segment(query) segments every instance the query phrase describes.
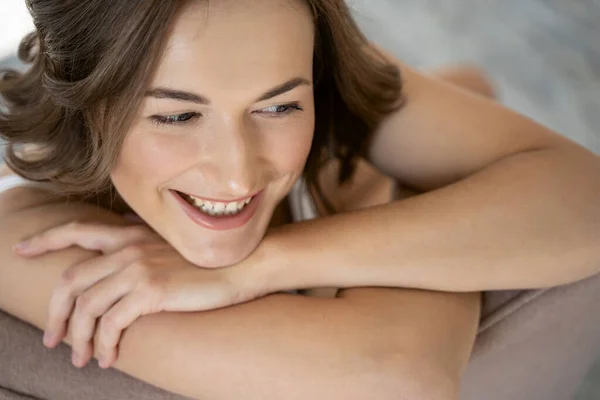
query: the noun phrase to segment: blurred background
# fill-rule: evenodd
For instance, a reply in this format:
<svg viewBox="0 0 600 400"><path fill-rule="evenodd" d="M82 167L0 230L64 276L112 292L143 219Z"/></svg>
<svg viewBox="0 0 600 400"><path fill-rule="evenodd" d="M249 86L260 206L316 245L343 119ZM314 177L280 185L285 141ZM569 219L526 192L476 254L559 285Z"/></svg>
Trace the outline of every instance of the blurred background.
<svg viewBox="0 0 600 400"><path fill-rule="evenodd" d="M357 19L369 37L410 64L422 68L431 68L443 65L468 62L485 68L497 83L500 93L500 101L600 154L600 0L350 0ZM33 28L23 0L0 0L0 67L10 65L18 66L15 54L19 39ZM600 359L580 390L577 400L600 400Z"/></svg>

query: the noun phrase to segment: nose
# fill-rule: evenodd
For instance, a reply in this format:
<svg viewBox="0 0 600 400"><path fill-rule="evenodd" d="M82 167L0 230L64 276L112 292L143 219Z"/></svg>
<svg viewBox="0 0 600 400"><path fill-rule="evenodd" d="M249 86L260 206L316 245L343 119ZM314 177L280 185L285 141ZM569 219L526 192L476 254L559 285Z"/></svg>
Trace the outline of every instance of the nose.
<svg viewBox="0 0 600 400"><path fill-rule="evenodd" d="M259 189L261 184L262 165L260 153L259 135L250 126L242 121L225 121L218 131L213 133L218 137L214 143L212 162L216 180L214 188L222 188L224 199L230 196L243 197L250 194Z"/></svg>

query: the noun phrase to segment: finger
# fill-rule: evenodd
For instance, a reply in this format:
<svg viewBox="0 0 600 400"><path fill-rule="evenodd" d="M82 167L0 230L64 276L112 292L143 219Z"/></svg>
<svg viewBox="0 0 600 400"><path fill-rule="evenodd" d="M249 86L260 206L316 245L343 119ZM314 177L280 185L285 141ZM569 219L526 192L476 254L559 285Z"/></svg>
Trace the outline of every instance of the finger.
<svg viewBox="0 0 600 400"><path fill-rule="evenodd" d="M72 222L45 231L15 245L14 249L17 254L27 257L35 257L51 251L61 250L73 246L77 246L85 249L97 251L104 253L110 253L134 243L157 237L150 229L142 225L120 226L112 225Z"/></svg>
<svg viewBox="0 0 600 400"><path fill-rule="evenodd" d="M71 267L64 272L50 299L44 341L44 345L51 348L56 346L66 337L67 327L67 322L73 310L77 297L94 285L109 276L116 273L131 264L139 255L139 250L134 247L130 247L106 256L97 257Z"/></svg>
<svg viewBox="0 0 600 400"><path fill-rule="evenodd" d="M108 368L114 364L118 357L118 347L123 331L133 323L138 318L143 315L146 305L143 297L135 293L131 293L124 297L118 302L106 313L101 317L98 325L96 337L94 341L99 365L102 368Z"/></svg>
<svg viewBox="0 0 600 400"><path fill-rule="evenodd" d="M69 320L69 329L73 354L73 365L81 367L88 363L93 355L93 351L92 340L94 336L96 325L96 320L105 313L134 287L135 283L134 279L129 278L123 274L114 274L94 286L77 298L75 308Z"/></svg>

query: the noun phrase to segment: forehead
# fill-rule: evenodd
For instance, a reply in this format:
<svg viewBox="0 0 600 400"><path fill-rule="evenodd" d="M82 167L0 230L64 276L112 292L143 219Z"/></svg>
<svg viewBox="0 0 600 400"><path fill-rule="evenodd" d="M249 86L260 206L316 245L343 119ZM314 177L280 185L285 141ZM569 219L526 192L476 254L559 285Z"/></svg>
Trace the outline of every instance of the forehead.
<svg viewBox="0 0 600 400"><path fill-rule="evenodd" d="M197 83L202 85L202 91L206 92L211 88L236 90L241 87L247 88L254 86L259 90L272 86L274 82L284 82L292 76L302 76L311 80L314 39L314 30L311 12L303 0L254 0L250 1L230 0L204 1L194 1L184 7L174 23L154 80L154 84L184 87Z"/></svg>

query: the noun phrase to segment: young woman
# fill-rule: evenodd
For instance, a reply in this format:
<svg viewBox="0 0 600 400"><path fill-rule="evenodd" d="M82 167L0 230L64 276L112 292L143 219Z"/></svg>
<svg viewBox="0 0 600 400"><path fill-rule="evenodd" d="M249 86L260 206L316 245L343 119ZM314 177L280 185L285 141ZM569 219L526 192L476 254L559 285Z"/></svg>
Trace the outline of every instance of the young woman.
<svg viewBox="0 0 600 400"><path fill-rule="evenodd" d="M72 363L81 367L95 355L103 367L111 366L169 391L196 398L453 398L468 360L479 316L479 291L543 287L573 282L594 275L600 267L597 231L600 226L600 161L596 156L543 127L486 99L493 94L485 79L472 71L447 72L437 77L418 73L368 43L356 27L342 0L178 1L46 2L30 0L29 4L37 29L20 47L21 58L34 64L26 74L5 73L0 89L7 106L0 119L0 132L8 144L0 212L2 218L0 308L45 330L44 343L52 348L65 339L73 346ZM327 297L300 296L282 291L329 287L346 289ZM390 203L392 181L421 195ZM145 224L133 224L122 216L132 212ZM307 216L312 199L318 212Z"/></svg>

